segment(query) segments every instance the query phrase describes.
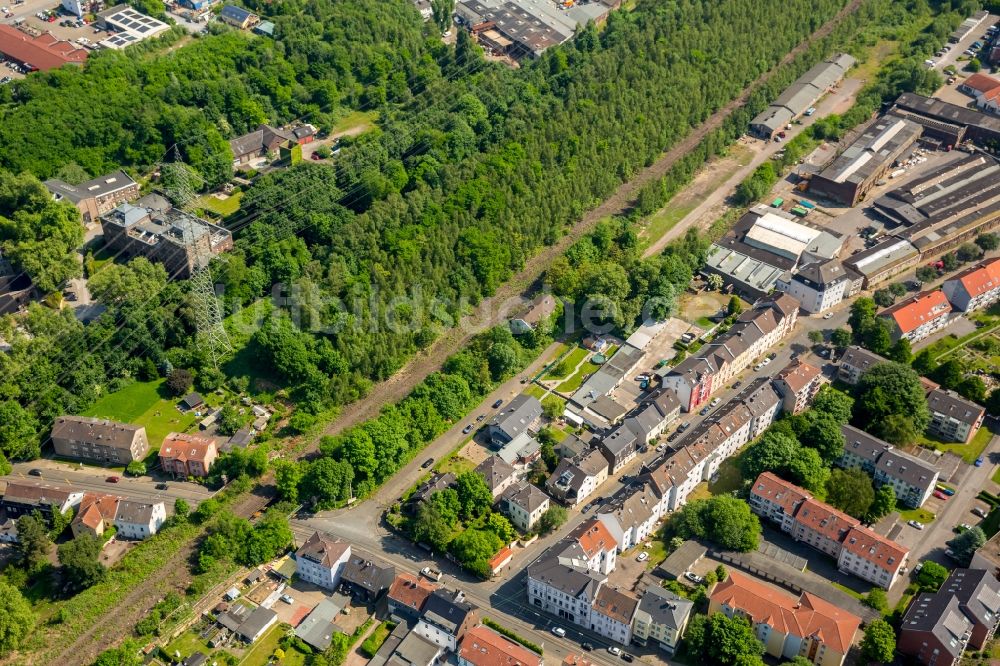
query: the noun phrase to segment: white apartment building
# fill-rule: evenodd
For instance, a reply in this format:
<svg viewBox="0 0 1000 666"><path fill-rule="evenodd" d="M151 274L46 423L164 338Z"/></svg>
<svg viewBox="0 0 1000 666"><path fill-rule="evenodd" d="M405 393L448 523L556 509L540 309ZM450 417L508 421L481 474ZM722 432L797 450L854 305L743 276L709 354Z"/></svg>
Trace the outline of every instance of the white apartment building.
<svg viewBox="0 0 1000 666"><path fill-rule="evenodd" d="M524 532L530 531L545 512L550 507L550 498L544 493L532 484L522 481L519 485L512 486L505 490L500 501L501 510L508 516L514 526Z"/></svg>
<svg viewBox="0 0 1000 666"><path fill-rule="evenodd" d="M606 638L627 646L632 640L632 623L639 600L635 596L613 588L605 584L599 590L593 603L590 616L591 630Z"/></svg>
<svg viewBox="0 0 1000 666"><path fill-rule="evenodd" d="M130 539L142 540L156 534L166 520L165 506L163 502L147 503L119 500L115 514L114 523L118 536Z"/></svg>
<svg viewBox="0 0 1000 666"><path fill-rule="evenodd" d="M994 258L980 263L958 274L944 283L942 289L954 309L963 312L968 312L987 307L1000 300L1000 258Z"/></svg>
<svg viewBox="0 0 1000 666"><path fill-rule="evenodd" d="M297 575L302 579L329 590L336 590L339 586L341 575L351 555L351 548L350 544L337 540L328 535L315 532L299 549L296 553Z"/></svg>

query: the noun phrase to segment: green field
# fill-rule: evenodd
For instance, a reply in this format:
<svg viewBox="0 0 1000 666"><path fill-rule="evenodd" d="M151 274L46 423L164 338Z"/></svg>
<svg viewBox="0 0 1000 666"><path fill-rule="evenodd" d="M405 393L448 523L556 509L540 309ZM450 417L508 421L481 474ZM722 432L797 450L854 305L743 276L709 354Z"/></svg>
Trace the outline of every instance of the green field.
<svg viewBox="0 0 1000 666"><path fill-rule="evenodd" d="M206 210L219 216L224 218L234 214L239 210L243 192L237 192L223 200L209 194L204 195L198 198L195 202L195 206Z"/></svg>
<svg viewBox="0 0 1000 666"><path fill-rule="evenodd" d="M175 656L175 651L180 653L181 657L185 659L195 652L200 651L207 655L212 654L212 649L198 636L197 632L193 630L189 630L179 636L173 641L164 647L163 649L168 655Z"/></svg>
<svg viewBox="0 0 1000 666"><path fill-rule="evenodd" d="M269 661L283 635L283 631L280 624L276 624L256 642L240 663L240 666L265 666Z"/></svg>
<svg viewBox="0 0 1000 666"><path fill-rule="evenodd" d="M546 389L536 384L532 384L525 389L522 393L536 398L542 400L545 396L548 393Z"/></svg>
<svg viewBox="0 0 1000 666"><path fill-rule="evenodd" d="M355 111L347 115L338 121L333 128L332 134L336 134L343 133L356 128L360 128L360 131L368 131L378 118L378 113L374 111L363 112L361 111Z"/></svg>
<svg viewBox="0 0 1000 666"><path fill-rule="evenodd" d="M915 509L900 509L899 512L900 518L904 521L915 520L920 523L927 524L931 522L935 519L935 514L923 508L919 508Z"/></svg>
<svg viewBox="0 0 1000 666"><path fill-rule="evenodd" d="M565 379L587 356L591 352L583 347L576 347L548 372L541 378L544 380L552 380Z"/></svg>
<svg viewBox="0 0 1000 666"><path fill-rule="evenodd" d="M968 444L958 443L947 443L925 435L919 438L919 443L930 448L955 454L961 456L966 463L973 464L989 444L993 434L985 424L979 430Z"/></svg>
<svg viewBox="0 0 1000 666"><path fill-rule="evenodd" d="M571 394L578 390L586 379L600 367L590 362L586 362L572 375L567 379L560 383L556 388L562 393Z"/></svg>
<svg viewBox="0 0 1000 666"><path fill-rule="evenodd" d="M119 391L105 396L84 412L84 416L103 418L144 426L150 443L151 451L157 451L168 433L173 431L183 432L195 424L197 419L192 412L182 413L176 409L177 400L166 396L162 389L164 378L153 382L136 382Z"/></svg>

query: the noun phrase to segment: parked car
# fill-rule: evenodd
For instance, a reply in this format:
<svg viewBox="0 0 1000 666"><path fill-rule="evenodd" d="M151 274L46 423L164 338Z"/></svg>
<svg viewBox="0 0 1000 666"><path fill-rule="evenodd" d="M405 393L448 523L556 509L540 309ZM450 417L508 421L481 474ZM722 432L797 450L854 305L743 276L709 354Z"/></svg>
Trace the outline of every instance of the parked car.
<svg viewBox="0 0 1000 666"><path fill-rule="evenodd" d="M636 561L638 562L642 562L646 561L649 557L649 556L648 552L643 551L637 556Z"/></svg>
<svg viewBox="0 0 1000 666"><path fill-rule="evenodd" d="M432 466L434 462L434 458L428 458L421 466L422 469L426 469Z"/></svg>
<svg viewBox="0 0 1000 666"><path fill-rule="evenodd" d="M42 472L39 468L34 468L29 471L29 475L33 476L40 477L42 476Z"/></svg>
<svg viewBox="0 0 1000 666"><path fill-rule="evenodd" d="M684 432L691 427L691 423L689 422L684 422L686 423L682 423L677 429L677 432L682 433Z"/></svg>
<svg viewBox="0 0 1000 666"><path fill-rule="evenodd" d="M439 571L430 567L425 567L421 569L420 574L436 582L440 581L442 577L442 573Z"/></svg>
<svg viewBox="0 0 1000 666"><path fill-rule="evenodd" d="M566 637L566 632L564 628L557 626L551 628L551 633L559 637Z"/></svg>
<svg viewBox="0 0 1000 666"><path fill-rule="evenodd" d="M954 528L954 531L960 534L971 529L971 526L965 523L961 523Z"/></svg>
<svg viewBox="0 0 1000 666"><path fill-rule="evenodd" d="M699 415L703 416L707 415L711 408L710 406L706 406L700 410Z"/></svg>
<svg viewBox="0 0 1000 666"><path fill-rule="evenodd" d="M120 481L120 477L116 476L110 476L106 478L106 482L111 483L117 483Z"/></svg>
<svg viewBox="0 0 1000 666"><path fill-rule="evenodd" d="M955 490L943 484L938 483L940 484L936 484L935 488L943 493L949 497L955 495Z"/></svg>
<svg viewBox="0 0 1000 666"><path fill-rule="evenodd" d="M946 500L948 499L948 496L939 490L935 490L933 493L933 496L939 499Z"/></svg>
<svg viewBox="0 0 1000 666"><path fill-rule="evenodd" d="M950 558L955 559L955 553L949 548L945 550L945 555Z"/></svg>
<svg viewBox="0 0 1000 666"><path fill-rule="evenodd" d="M984 518L988 515L986 511L985 511L980 507L975 507L972 509L972 513L977 516Z"/></svg>
<svg viewBox="0 0 1000 666"><path fill-rule="evenodd" d="M918 530L923 530L924 528L924 524L919 522L915 520L910 520L906 523L910 526Z"/></svg>
<svg viewBox="0 0 1000 666"><path fill-rule="evenodd" d="M628 663L632 663L634 659L634 658L631 654L627 653L622 653L621 655L621 659L626 662Z"/></svg>
<svg viewBox="0 0 1000 666"><path fill-rule="evenodd" d="M700 584L705 581L702 577L695 574L692 572L688 571L684 573L684 577L691 582L696 584Z"/></svg>
<svg viewBox="0 0 1000 666"><path fill-rule="evenodd" d="M917 574L922 570L923 562L919 562L913 570L913 574Z"/></svg>
<svg viewBox="0 0 1000 666"><path fill-rule="evenodd" d="M468 424L462 431L463 434L467 434L471 432L474 428L474 424Z"/></svg>
<svg viewBox="0 0 1000 666"><path fill-rule="evenodd" d="M831 311L827 311L823 316L823 320L827 320L831 319L834 315L835 314Z"/></svg>
<svg viewBox="0 0 1000 666"><path fill-rule="evenodd" d="M665 444L660 444L656 446L655 451L655 452L659 453L665 450L666 447Z"/></svg>
<svg viewBox="0 0 1000 666"><path fill-rule="evenodd" d="M977 467L981 467L984 463L984 461L983 457L978 457L975 461L974 465Z"/></svg>
<svg viewBox="0 0 1000 666"><path fill-rule="evenodd" d="M673 442L677 440L680 437L681 433L679 432L675 432L668 436L667 441L669 442Z"/></svg>
<svg viewBox="0 0 1000 666"><path fill-rule="evenodd" d="M607 651L611 654L615 656L619 656L623 653L622 652L620 648L616 646L608 646Z"/></svg>
<svg viewBox="0 0 1000 666"><path fill-rule="evenodd" d="M158 490L167 490L169 487L167 483L159 483L154 487Z"/></svg>
<svg viewBox="0 0 1000 666"><path fill-rule="evenodd" d="M290 595L286 594L282 594L280 597L281 601L287 604L293 604L294 600Z"/></svg>
<svg viewBox="0 0 1000 666"><path fill-rule="evenodd" d="M737 389L741 387L743 383L740 379L734 383L731 387L733 390Z"/></svg>
<svg viewBox="0 0 1000 666"><path fill-rule="evenodd" d="M581 642L581 648L585 651L591 651L593 650L593 646L591 643L587 642L583 642L582 644Z"/></svg>
<svg viewBox="0 0 1000 666"><path fill-rule="evenodd" d="M319 153L313 152L310 157L312 160L317 161L324 159L318 154Z"/></svg>
<svg viewBox="0 0 1000 666"><path fill-rule="evenodd" d="M476 421L477 423L480 422L485 419L485 414L481 414L477 416Z"/></svg>
<svg viewBox="0 0 1000 666"><path fill-rule="evenodd" d="M499 407L503 404L503 400L499 399L492 404L492 408L495 409Z"/></svg>

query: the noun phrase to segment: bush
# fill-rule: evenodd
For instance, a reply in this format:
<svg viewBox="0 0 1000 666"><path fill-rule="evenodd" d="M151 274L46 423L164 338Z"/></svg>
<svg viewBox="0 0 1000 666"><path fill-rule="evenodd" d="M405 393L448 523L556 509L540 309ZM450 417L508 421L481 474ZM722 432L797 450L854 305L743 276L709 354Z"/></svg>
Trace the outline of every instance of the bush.
<svg viewBox="0 0 1000 666"><path fill-rule="evenodd" d="M504 636L518 643L539 655L543 655L543 648L540 646L520 636L514 632L499 624L487 617L482 617L483 624Z"/></svg>

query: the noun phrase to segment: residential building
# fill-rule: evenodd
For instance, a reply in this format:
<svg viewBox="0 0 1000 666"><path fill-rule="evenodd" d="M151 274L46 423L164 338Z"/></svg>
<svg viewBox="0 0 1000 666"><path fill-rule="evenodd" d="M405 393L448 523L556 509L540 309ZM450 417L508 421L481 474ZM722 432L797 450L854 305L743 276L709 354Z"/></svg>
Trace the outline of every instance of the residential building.
<svg viewBox="0 0 1000 666"><path fill-rule="evenodd" d="M798 656L804 657L818 666L841 666L850 650L861 623L860 618L808 592L804 592L797 598L737 571L731 571L726 580L715 585L710 594L709 614L720 612L730 617L743 616L750 622L757 637L764 645L766 654L776 658L790 660Z"/></svg>
<svg viewBox="0 0 1000 666"><path fill-rule="evenodd" d="M501 446L495 454L505 462L524 472L536 460L541 457L541 442L528 432L522 432L509 442Z"/></svg>
<svg viewBox="0 0 1000 666"><path fill-rule="evenodd" d="M304 580L331 591L339 588L342 573L351 555L351 548L349 544L317 531L297 550L295 555L297 575Z"/></svg>
<svg viewBox="0 0 1000 666"><path fill-rule="evenodd" d="M777 290L788 294L799 301L803 310L812 314L823 312L840 303L849 291L852 280L839 260L835 259L823 259L800 266L793 271L787 271L777 278L774 286Z"/></svg>
<svg viewBox="0 0 1000 666"><path fill-rule="evenodd" d="M644 351L626 342L591 375L583 383L571 397L564 414L567 419L578 425L586 425L595 430L606 430L617 424L628 410L619 403L608 397L623 382L625 378L644 359Z"/></svg>
<svg viewBox="0 0 1000 666"><path fill-rule="evenodd" d="M503 494L517 479L516 469L510 464L498 456L494 455L489 457L476 467L475 471L483 477L495 500Z"/></svg>
<svg viewBox="0 0 1000 666"><path fill-rule="evenodd" d="M591 627L591 607L600 588L607 579L607 575L589 569L585 566L574 563L558 556L548 550L543 556L527 567L527 595L529 604L561 619L587 628Z"/></svg>
<svg viewBox="0 0 1000 666"><path fill-rule="evenodd" d="M262 636L272 626L277 622L278 618L277 613L273 610L261 607L258 607L253 609L239 625L234 633L247 644L252 644Z"/></svg>
<svg viewBox="0 0 1000 666"><path fill-rule="evenodd" d="M776 419L782 408L782 400L769 378L761 377L752 381L742 389L735 399L747 410L751 418L748 440L753 440L760 436Z"/></svg>
<svg viewBox="0 0 1000 666"><path fill-rule="evenodd" d="M97 221L100 217L122 203L131 201L139 196L139 186L130 176L121 170L75 185L70 184L58 179L50 179L44 183L56 201L64 201L73 205L79 210L83 224L88 225Z"/></svg>
<svg viewBox="0 0 1000 666"><path fill-rule="evenodd" d="M960 611L972 622L972 630L968 643L969 649L982 650L994 635L1000 618L1000 581L988 571L980 569L972 569L958 568L953 571L937 593L958 598Z"/></svg>
<svg viewBox="0 0 1000 666"><path fill-rule="evenodd" d="M207 265L212 257L232 249L232 235L229 230L174 208L164 199L155 194L137 200L135 204L123 203L100 218L107 251L126 257L143 256L152 261L163 264L169 276L187 280L198 269Z"/></svg>
<svg viewBox="0 0 1000 666"><path fill-rule="evenodd" d="M238 166L248 163L254 158L273 157L279 153L281 148L285 148L300 143L294 131L281 128L276 128L266 124L261 124L254 130L229 141L234 166Z"/></svg>
<svg viewBox="0 0 1000 666"><path fill-rule="evenodd" d="M782 411L791 414L798 414L807 408L826 381L822 373L818 368L799 359L796 359L778 373L774 379L774 383L782 397Z"/></svg>
<svg viewBox="0 0 1000 666"><path fill-rule="evenodd" d="M563 458L553 473L546 482L546 490L551 496L572 507L577 505L586 500L608 477L609 464L600 449L589 449L581 456L574 458Z"/></svg>
<svg viewBox="0 0 1000 666"><path fill-rule="evenodd" d="M942 329L948 324L951 307L943 291L939 289L922 293L883 310L879 315L889 323L891 336L894 342L904 337L912 343L921 340Z"/></svg>
<svg viewBox="0 0 1000 666"><path fill-rule="evenodd" d="M415 630L410 630L406 623L401 623L393 631L373 659L369 662L369 666L435 666L444 656L444 649L425 638Z"/></svg>
<svg viewBox="0 0 1000 666"><path fill-rule="evenodd" d="M164 472L183 477L189 476L200 477L206 477L218 454L216 442L210 438L194 435L172 432L167 435L160 450L159 455L161 466Z"/></svg>
<svg viewBox="0 0 1000 666"><path fill-rule="evenodd" d="M730 329L673 368L664 368L658 371L663 386L674 391L681 404L682 409L688 412L694 411L710 399L712 393L750 365L755 359L760 357L791 332L797 320L799 305L795 299L786 294L780 294L775 298L758 301L751 310L742 313Z"/></svg>
<svg viewBox="0 0 1000 666"><path fill-rule="evenodd" d="M219 20L227 24L242 30L248 30L261 21L259 16L241 7L226 4L219 14Z"/></svg>
<svg viewBox="0 0 1000 666"><path fill-rule="evenodd" d="M846 349L839 362L838 369L838 378L842 381L851 385L856 385L859 381L862 374L875 365L888 362L885 358L858 346L851 346Z"/></svg>
<svg viewBox="0 0 1000 666"><path fill-rule="evenodd" d="M944 282L942 289L954 309L961 312L968 312L987 307L1000 300L1000 258L993 258L982 262L956 275L952 278Z"/></svg>
<svg viewBox="0 0 1000 666"><path fill-rule="evenodd" d="M117 504L114 523L119 538L142 540L156 534L166 520L165 506L163 502L142 502L120 499Z"/></svg>
<svg viewBox="0 0 1000 666"><path fill-rule="evenodd" d="M82 492L42 482L22 481L7 481L0 506L6 513L7 517L15 519L23 515L38 511L46 518L51 519L54 510L64 514L81 503L84 493Z"/></svg>
<svg viewBox="0 0 1000 666"><path fill-rule="evenodd" d="M502 446L510 442L522 433L526 433L535 427L542 415L542 407L537 398L524 394L520 394L508 403L489 425L487 429L490 440L494 445Z"/></svg>
<svg viewBox="0 0 1000 666"><path fill-rule="evenodd" d="M395 567L369 556L352 552L343 568L341 573L340 586L343 591L362 603L374 603L389 589L396 577Z"/></svg>
<svg viewBox="0 0 1000 666"><path fill-rule="evenodd" d="M532 484L522 481L520 484L508 487L501 496L500 508L503 513L510 518L511 523L523 532L529 532L549 507L550 499L547 495Z"/></svg>
<svg viewBox="0 0 1000 666"><path fill-rule="evenodd" d="M681 407L675 393L670 389L659 391L651 400L643 403L633 415L625 419L624 424L634 432L639 442L646 444L657 438L669 424L679 416Z"/></svg>
<svg viewBox="0 0 1000 666"><path fill-rule="evenodd" d="M638 597L604 584L598 591L593 602L591 616L591 630L608 639L627 646L632 640L632 623L639 601Z"/></svg>
<svg viewBox="0 0 1000 666"><path fill-rule="evenodd" d="M1000 80L982 73L974 73L959 83L957 87L959 91L964 93L974 98L978 97L981 94L1000 87Z"/></svg>
<svg viewBox="0 0 1000 666"><path fill-rule="evenodd" d="M421 503L425 502L435 493L453 486L457 482L457 477L453 472L448 472L443 474L435 473L425 482L417 488L407 501L406 508L410 513L414 513Z"/></svg>
<svg viewBox="0 0 1000 666"><path fill-rule="evenodd" d="M332 638L335 633L343 633L336 623L342 608L331 599L325 598L317 604L295 629L295 636L320 652L325 651L332 642Z"/></svg>
<svg viewBox="0 0 1000 666"><path fill-rule="evenodd" d="M625 466L635 458L641 445L639 439L631 428L624 424L617 428L608 435L600 440L598 447L604 456L609 466L609 473L613 474Z"/></svg>
<svg viewBox="0 0 1000 666"><path fill-rule="evenodd" d="M89 492L85 492L82 498L70 526L74 538L87 534L97 537L102 536L107 528L113 525L118 504L120 497Z"/></svg>
<svg viewBox="0 0 1000 666"><path fill-rule="evenodd" d="M410 574L406 572L399 572L389 589L387 596L388 611L391 616L395 616L405 620L415 622L420 616L427 600L433 592L437 589L437 585L420 576Z"/></svg>
<svg viewBox="0 0 1000 666"><path fill-rule="evenodd" d="M927 396L927 402L932 417L927 429L928 433L946 441L966 443L971 440L982 425L985 415L985 409L981 406L960 396L953 391L937 388L930 391Z"/></svg>
<svg viewBox="0 0 1000 666"><path fill-rule="evenodd" d="M826 504L814 499L809 492L786 481L769 472L763 472L755 482L750 490L749 506L754 513L775 523L794 538L837 560L839 569L886 589L890 588L900 575L910 550L861 525L858 520Z"/></svg>
<svg viewBox="0 0 1000 666"><path fill-rule="evenodd" d="M438 589L431 593L425 603L424 609L414 631L430 642L452 652L457 651L459 643L470 629L478 623L478 615L476 607L465 600L464 593L458 590L452 591Z"/></svg>
<svg viewBox="0 0 1000 666"><path fill-rule="evenodd" d="M685 631L694 606L693 602L683 598L661 587L650 585L641 597L633 618L632 633L632 641L640 645L646 645L653 642L670 655L674 653Z"/></svg>
<svg viewBox="0 0 1000 666"><path fill-rule="evenodd" d="M863 288L874 289L876 285L918 264L921 258L921 252L907 239L894 236L889 236L875 245L843 259L844 266L862 277ZM878 199L876 204L882 200Z"/></svg>
<svg viewBox="0 0 1000 666"><path fill-rule="evenodd" d="M858 467L873 477L874 482L879 486L887 484L892 487L898 501L912 508L920 507L931 496L939 477L939 472L930 464L914 456L895 450L893 446L859 429L849 425L843 425L842 430L845 440L844 452L837 464L845 468Z"/></svg>
<svg viewBox="0 0 1000 666"><path fill-rule="evenodd" d="M656 524L662 516L662 503L653 490L653 483L642 483L624 494L616 496L612 501L602 505L596 517L603 522L615 539L619 553L636 545L655 531Z"/></svg>
<svg viewBox="0 0 1000 666"><path fill-rule="evenodd" d="M508 546L503 546L488 562L491 577L499 576L504 567L508 566L513 561L513 550Z"/></svg>
<svg viewBox="0 0 1000 666"><path fill-rule="evenodd" d="M7 518L0 522L0 543L18 543L19 539L17 527L17 522L12 518Z"/></svg>
<svg viewBox="0 0 1000 666"><path fill-rule="evenodd" d="M6 24L0 24L0 53L8 59L21 65L28 71L47 71L68 64L81 64L85 62L89 54L87 50L71 42L59 39L48 31L33 35Z"/></svg>
<svg viewBox="0 0 1000 666"><path fill-rule="evenodd" d="M486 626L478 625L468 630L461 642L457 658L458 666L542 666L543 662L542 657L521 645L503 636Z"/></svg>
<svg viewBox="0 0 1000 666"><path fill-rule="evenodd" d="M57 455L65 457L115 465L126 465L130 462L144 459L148 452L149 446L145 428L108 420L79 416L60 416L55 419L51 434L53 449Z"/></svg>
<svg viewBox="0 0 1000 666"><path fill-rule="evenodd" d="M896 648L901 654L911 657L924 666L952 666L958 664L972 634L973 624L961 609L957 596L935 593L921 593L912 602L901 622Z"/></svg>
<svg viewBox="0 0 1000 666"><path fill-rule="evenodd" d="M809 180L809 190L813 195L824 196L846 206L856 206L891 168L894 163L906 154L923 133L923 127L917 123L891 114L878 117L863 131L857 139L834 157L832 161Z"/></svg>

